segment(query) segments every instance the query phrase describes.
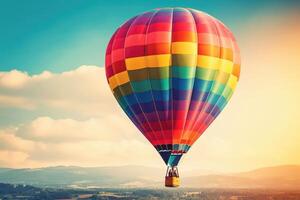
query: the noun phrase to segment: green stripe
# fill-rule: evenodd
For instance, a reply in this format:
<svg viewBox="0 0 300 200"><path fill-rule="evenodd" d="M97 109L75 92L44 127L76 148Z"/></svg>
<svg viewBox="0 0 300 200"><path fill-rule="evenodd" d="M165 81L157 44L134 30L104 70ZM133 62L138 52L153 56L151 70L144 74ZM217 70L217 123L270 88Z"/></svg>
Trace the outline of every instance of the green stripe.
<svg viewBox="0 0 300 200"><path fill-rule="evenodd" d="M197 55L191 54L172 54L172 66L183 66L183 67L187 66L192 67L197 65Z"/></svg>
<svg viewBox="0 0 300 200"><path fill-rule="evenodd" d="M214 69L201 68L197 67L196 75L195 75L198 79L211 81L215 79L215 75L216 75L218 71Z"/></svg>
<svg viewBox="0 0 300 200"><path fill-rule="evenodd" d="M169 78L170 68L171 67L167 66L166 67L150 68L148 68L149 72L148 70L149 74L149 79L162 79Z"/></svg>
<svg viewBox="0 0 300 200"><path fill-rule="evenodd" d="M133 81L131 82L132 88L134 92L142 92L147 91L151 89L150 81L149 80L146 80L142 81L138 81L140 82Z"/></svg>
<svg viewBox="0 0 300 200"><path fill-rule="evenodd" d="M150 80L152 89L155 90L169 90L170 88L169 78L165 78L167 79L154 80Z"/></svg>
<svg viewBox="0 0 300 200"><path fill-rule="evenodd" d="M149 89L156 90L169 90L170 86L169 79L162 79L158 80L155 80L133 81L129 83L124 84L115 88L114 91L115 95L120 96L131 94L134 92L143 92L151 90ZM222 92L225 92L224 96L227 96L234 91L226 84L225 86L224 84L220 82L201 80L205 82L199 90L205 92L210 92L210 91L216 94L220 94L221 96ZM192 89L193 86L192 81L187 87L186 89ZM213 88L209 87L210 86L210 82L213 82Z"/></svg>
<svg viewBox="0 0 300 200"><path fill-rule="evenodd" d="M182 67L174 66L171 68L172 72L172 77L180 78L185 79L193 78L195 77L195 73L196 67Z"/></svg>
<svg viewBox="0 0 300 200"><path fill-rule="evenodd" d="M117 96L125 96L133 93L133 92L130 82L123 84L119 86L114 89L114 94L115 92Z"/></svg>
<svg viewBox="0 0 300 200"><path fill-rule="evenodd" d="M232 89L227 85L225 88L224 93L223 91L223 95L226 99L228 101L232 95L234 90Z"/></svg>
<svg viewBox="0 0 300 200"><path fill-rule="evenodd" d="M148 79L152 80L155 79L164 79L169 78L169 75L172 75L172 77L181 78L187 78L185 79L197 77L198 79L207 80L214 80L216 77L217 72L219 76L223 74L225 72L219 72L219 70L206 68L193 67L183 66L170 66L172 67L167 66L167 67L150 68L146 68L137 70L132 70L128 71L130 81L140 81ZM225 73L227 78L228 73Z"/></svg>
<svg viewBox="0 0 300 200"><path fill-rule="evenodd" d="M217 82L216 81L211 91L214 93L218 94L222 94L223 90L224 92L225 85L221 83Z"/></svg>

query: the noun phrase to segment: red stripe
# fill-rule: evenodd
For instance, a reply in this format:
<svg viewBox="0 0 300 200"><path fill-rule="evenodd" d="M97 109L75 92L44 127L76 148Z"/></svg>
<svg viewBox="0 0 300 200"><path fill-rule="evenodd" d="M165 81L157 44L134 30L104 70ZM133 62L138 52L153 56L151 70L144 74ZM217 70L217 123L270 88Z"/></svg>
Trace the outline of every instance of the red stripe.
<svg viewBox="0 0 300 200"><path fill-rule="evenodd" d="M120 73L121 72L126 71L126 66L124 58L123 60L118 61L113 63L112 67L114 71L114 74Z"/></svg>
<svg viewBox="0 0 300 200"><path fill-rule="evenodd" d="M172 35L172 42L178 42L182 41L187 42L196 42L196 34L193 32L189 32L179 31L177 32L173 32Z"/></svg>
<svg viewBox="0 0 300 200"><path fill-rule="evenodd" d="M113 71L111 64L109 67L107 64L106 69L106 76L108 80L111 76L115 75L114 74Z"/></svg>
<svg viewBox="0 0 300 200"><path fill-rule="evenodd" d="M173 23L172 31L174 32L179 31L189 31L193 32L195 31L194 24L193 22L187 23L189 22L176 22L178 23Z"/></svg>
<svg viewBox="0 0 300 200"><path fill-rule="evenodd" d="M154 44L148 44L146 47L146 54L149 55L153 55L166 54L170 54L171 49L169 48L171 47L170 43L159 43Z"/></svg>
<svg viewBox="0 0 300 200"><path fill-rule="evenodd" d="M152 23L154 24L150 24L148 30L148 32L165 31L170 31L171 29L171 24L169 23Z"/></svg>
<svg viewBox="0 0 300 200"><path fill-rule="evenodd" d="M125 38L123 37L121 38L115 39L112 47L112 53L115 49L116 50L124 48Z"/></svg>
<svg viewBox="0 0 300 200"><path fill-rule="evenodd" d="M137 34L145 32L146 28L147 30L147 25L139 25L141 24L137 25L135 24L131 26L130 29L130 30L127 35L128 36L135 34Z"/></svg>
<svg viewBox="0 0 300 200"><path fill-rule="evenodd" d="M145 45L140 45L138 46L134 46L125 48L125 57L128 58L137 57L144 56L145 54Z"/></svg>

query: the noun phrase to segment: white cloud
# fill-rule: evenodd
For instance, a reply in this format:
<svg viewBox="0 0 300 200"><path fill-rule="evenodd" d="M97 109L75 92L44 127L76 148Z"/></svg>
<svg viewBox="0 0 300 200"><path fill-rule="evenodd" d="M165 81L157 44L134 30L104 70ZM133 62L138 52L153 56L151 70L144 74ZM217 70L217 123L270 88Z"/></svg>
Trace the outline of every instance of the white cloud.
<svg viewBox="0 0 300 200"><path fill-rule="evenodd" d="M107 119L92 119L84 121L78 121L70 119L60 119L56 120L46 117L38 118L27 124L21 125L0 131L0 156L5 156L0 159L0 165L8 167L23 167L27 166L36 167L40 167L49 165L76 165L91 166L116 165L128 164L145 164L162 163L157 153L146 140L134 128L122 123L123 121L115 122L116 117L112 116ZM14 156L13 160L8 156ZM102 123L106 124L105 128Z"/></svg>
<svg viewBox="0 0 300 200"><path fill-rule="evenodd" d="M42 141L47 143L51 142L56 143L71 142L80 142L86 140L112 141L129 140L127 139L137 138L135 134L138 132L133 126L129 126L123 118L117 115L108 115L104 118L93 118L86 120L82 121L78 121L73 119L57 119L57 120L47 117L40 117L27 124L18 126L16 133L20 137L36 141Z"/></svg>
<svg viewBox="0 0 300 200"><path fill-rule="evenodd" d="M55 111L58 113L69 113L71 117L75 116L90 118L90 117L101 116L105 113L113 112L119 109L110 91L105 77L104 68L93 66L82 66L74 70L57 74L46 71L40 74L30 76L25 72L14 70L7 72L0 73L0 97L1 107L14 107L20 109L33 109L37 111L42 110Z"/></svg>
<svg viewBox="0 0 300 200"><path fill-rule="evenodd" d="M0 162L0 166L17 167L23 167L27 166L36 167L51 165L116 165L124 164L124 161L129 164L150 164L154 161L148 157L156 157L158 162L162 162L157 154L150 144L128 119L116 102L107 84L105 76L104 69L96 66L82 66L74 70L57 74L46 71L40 74L34 75L28 75L27 73L14 70L10 72L1 73L0 96L0 109L19 109L20 113L28 111L37 113L38 117L33 118L29 118L21 124L16 124L9 128L4 128L0 129ZM49 115L43 117L40 114L46 111ZM22 82L21 79L14 82L15 77L23 77ZM68 116L60 118L58 113L62 113ZM8 159L9 156L13 156L14 160Z"/></svg>
<svg viewBox="0 0 300 200"><path fill-rule="evenodd" d="M5 156L7 159L0 159L0 166L19 167L31 166L36 167L51 165L122 165L126 160L126 164L153 164L153 159L148 159L155 157L154 162L163 163L152 146L134 126L120 108L114 98L107 84L105 76L104 69L96 66L82 66L74 70L57 74L46 71L40 74L30 76L25 72L13 71L1 74L5 83L0 85L0 109L11 108L37 113L38 117L26 120L23 124L16 124L9 128L2 128L0 132L0 155ZM12 84L14 77L10 74L17 74L21 77L27 77L22 80ZM52 115L40 116L44 109ZM66 117L60 118L58 113L68 113ZM7 156L14 156L14 160L9 160Z"/></svg>
<svg viewBox="0 0 300 200"><path fill-rule="evenodd" d="M20 96L2 95L0 93L0 107L5 108L7 107L12 108L16 108L28 110L32 110L36 108L36 105L27 98L22 97Z"/></svg>
<svg viewBox="0 0 300 200"><path fill-rule="evenodd" d="M0 133L0 150L8 150L12 151L25 152L32 151L34 147L34 142L29 140L26 140L16 136L14 133L17 130L13 129L8 129L4 130L1 130Z"/></svg>
<svg viewBox="0 0 300 200"><path fill-rule="evenodd" d="M36 165L33 165L27 161L28 154L27 154L23 152L14 151L6 150L0 150L0 166L3 167L14 167L21 166L25 168L26 167L33 167Z"/></svg>
<svg viewBox="0 0 300 200"><path fill-rule="evenodd" d="M13 70L9 72L4 72L0 73L0 87L2 87L12 89L18 89L23 87L30 78L26 72L22 72L17 70Z"/></svg>

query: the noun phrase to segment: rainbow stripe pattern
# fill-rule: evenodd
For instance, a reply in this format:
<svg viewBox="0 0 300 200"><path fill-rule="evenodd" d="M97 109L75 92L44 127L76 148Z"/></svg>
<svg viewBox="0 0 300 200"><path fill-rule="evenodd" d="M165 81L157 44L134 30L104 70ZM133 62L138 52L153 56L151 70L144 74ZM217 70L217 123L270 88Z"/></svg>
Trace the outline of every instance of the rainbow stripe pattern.
<svg viewBox="0 0 300 200"><path fill-rule="evenodd" d="M119 27L113 35L107 47L106 56L106 74L109 85L115 97L122 108L131 120L158 151L167 165L176 167L182 155L187 152L191 146L201 135L223 109L231 97L239 79L240 69L240 57L238 47L233 35L227 27L219 21L208 14L190 8L162 8L149 11L132 18Z"/></svg>

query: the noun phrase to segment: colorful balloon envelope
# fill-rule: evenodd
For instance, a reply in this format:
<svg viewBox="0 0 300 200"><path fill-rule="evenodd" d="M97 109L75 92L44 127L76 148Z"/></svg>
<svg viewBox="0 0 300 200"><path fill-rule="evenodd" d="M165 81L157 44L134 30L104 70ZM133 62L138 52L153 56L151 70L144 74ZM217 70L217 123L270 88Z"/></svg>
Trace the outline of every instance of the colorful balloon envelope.
<svg viewBox="0 0 300 200"><path fill-rule="evenodd" d="M156 149L169 167L176 167L183 154L187 152L193 144L202 134L223 109L231 97L239 79L240 69L240 57L238 47L233 35L225 25L213 17L203 12L187 8L162 8L146 12L130 19L118 28L111 38L106 50L106 74L109 85L115 97L122 108L134 124Z"/></svg>

